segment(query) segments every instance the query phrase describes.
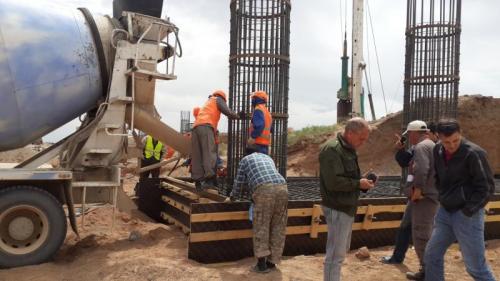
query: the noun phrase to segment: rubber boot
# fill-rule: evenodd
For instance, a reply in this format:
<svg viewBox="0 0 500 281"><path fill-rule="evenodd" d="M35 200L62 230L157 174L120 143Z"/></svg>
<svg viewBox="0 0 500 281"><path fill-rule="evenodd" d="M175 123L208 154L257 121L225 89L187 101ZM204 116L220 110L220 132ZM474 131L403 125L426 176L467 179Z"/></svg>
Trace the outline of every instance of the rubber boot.
<svg viewBox="0 0 500 281"><path fill-rule="evenodd" d="M195 181L195 185L197 193L198 192L202 192L203 190L202 185L200 181Z"/></svg>
<svg viewBox="0 0 500 281"><path fill-rule="evenodd" d="M418 272L407 272L406 275L407 279L412 280L424 280L425 278L425 271L423 267L421 267Z"/></svg>
<svg viewBox="0 0 500 281"><path fill-rule="evenodd" d="M258 258L257 264L252 268L252 271L259 273L267 273L271 270L267 267L266 261L266 258L264 257L262 258Z"/></svg>

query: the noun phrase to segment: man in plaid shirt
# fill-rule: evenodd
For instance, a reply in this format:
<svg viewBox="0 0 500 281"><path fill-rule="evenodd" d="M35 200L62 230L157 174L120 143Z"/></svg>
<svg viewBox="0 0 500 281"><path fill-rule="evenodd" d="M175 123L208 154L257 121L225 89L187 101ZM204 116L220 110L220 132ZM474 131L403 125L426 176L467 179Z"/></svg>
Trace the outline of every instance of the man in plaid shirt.
<svg viewBox="0 0 500 281"><path fill-rule="evenodd" d="M231 201L235 201L242 191L243 186L247 186L252 197L253 205L253 240L254 254L258 260L257 264L253 268L254 272L265 273L275 268L275 264L279 263L282 255L286 236L287 210L288 194L286 182L276 169L274 161L268 155L256 152L257 149L253 144L246 148L246 156L240 161L236 179L230 197Z"/></svg>

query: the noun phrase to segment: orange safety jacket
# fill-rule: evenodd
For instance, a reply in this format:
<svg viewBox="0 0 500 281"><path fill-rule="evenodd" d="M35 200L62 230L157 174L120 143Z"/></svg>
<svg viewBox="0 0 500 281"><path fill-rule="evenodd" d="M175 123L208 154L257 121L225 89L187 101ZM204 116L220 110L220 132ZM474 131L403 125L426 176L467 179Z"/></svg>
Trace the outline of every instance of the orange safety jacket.
<svg viewBox="0 0 500 281"><path fill-rule="evenodd" d="M217 97L212 95L200 110L197 117L196 118L193 128L195 128L200 125L205 125L207 124L211 126L214 130L214 132L217 128L221 113L217 106Z"/></svg>
<svg viewBox="0 0 500 281"><path fill-rule="evenodd" d="M255 141L256 144L269 146L271 143L271 133L272 117L266 106L263 104L258 104L255 108L255 110L260 110L263 112L265 124L262 132L261 135L256 138ZM253 130L253 125L250 129L250 134L251 134Z"/></svg>

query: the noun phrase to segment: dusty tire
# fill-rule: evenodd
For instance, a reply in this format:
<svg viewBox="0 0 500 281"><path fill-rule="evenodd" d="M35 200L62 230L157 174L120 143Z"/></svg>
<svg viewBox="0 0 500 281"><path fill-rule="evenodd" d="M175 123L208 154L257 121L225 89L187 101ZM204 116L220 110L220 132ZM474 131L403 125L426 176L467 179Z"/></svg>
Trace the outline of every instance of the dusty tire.
<svg viewBox="0 0 500 281"><path fill-rule="evenodd" d="M17 186L0 190L0 268L7 268L41 263L50 259L58 250L64 241L66 234L67 226L65 213L61 205L55 197L46 191L32 186Z"/></svg>

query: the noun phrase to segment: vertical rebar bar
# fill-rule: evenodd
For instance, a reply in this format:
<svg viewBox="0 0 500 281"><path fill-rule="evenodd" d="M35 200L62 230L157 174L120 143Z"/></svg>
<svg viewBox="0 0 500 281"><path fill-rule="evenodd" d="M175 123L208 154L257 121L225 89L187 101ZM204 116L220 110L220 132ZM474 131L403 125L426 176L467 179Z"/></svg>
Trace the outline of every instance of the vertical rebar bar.
<svg viewBox="0 0 500 281"><path fill-rule="evenodd" d="M461 27L461 0L407 0L406 48L405 61L404 101L402 130L411 121L417 119L428 121L436 121L444 117L456 117L458 100L460 41Z"/></svg>
<svg viewBox="0 0 500 281"><path fill-rule="evenodd" d="M190 111L181 111L180 132L183 134L189 132L191 128L190 127Z"/></svg>
<svg viewBox="0 0 500 281"><path fill-rule="evenodd" d="M234 111L244 111L247 117L243 120L230 120L228 124L228 183L231 184L236 174L239 161L244 155L246 143L249 136L250 118L252 112L250 97L251 93L258 90L265 90L269 97L267 105L273 117L273 132L271 138L270 154L282 175L286 176L288 101L288 96L290 21L291 0L232 0L230 4L231 14L230 46L229 105Z"/></svg>

